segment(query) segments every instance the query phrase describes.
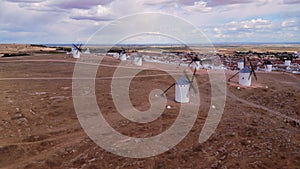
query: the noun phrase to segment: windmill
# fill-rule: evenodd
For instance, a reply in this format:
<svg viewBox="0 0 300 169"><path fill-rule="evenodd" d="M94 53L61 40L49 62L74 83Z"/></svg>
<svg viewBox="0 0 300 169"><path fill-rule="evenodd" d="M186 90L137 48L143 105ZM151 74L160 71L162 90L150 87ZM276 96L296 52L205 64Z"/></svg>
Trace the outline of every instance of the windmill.
<svg viewBox="0 0 300 169"><path fill-rule="evenodd" d="M91 54L90 49L88 48L82 53L87 54Z"/></svg>
<svg viewBox="0 0 300 169"><path fill-rule="evenodd" d="M192 63L194 65L192 67L198 70L199 70L200 66L202 66L203 68L202 60L200 60L196 55L193 59L191 56L192 60L188 65L189 67Z"/></svg>
<svg viewBox="0 0 300 169"><path fill-rule="evenodd" d="M120 55L118 54L120 53L114 53L113 56L113 58L118 59Z"/></svg>
<svg viewBox="0 0 300 169"><path fill-rule="evenodd" d="M77 44L79 45L72 44L73 48L72 46L72 52L73 58L80 58L80 54L82 53L82 47L81 49L82 45L83 44Z"/></svg>
<svg viewBox="0 0 300 169"><path fill-rule="evenodd" d="M250 58L248 58L250 65L251 66L246 66L246 58L244 58L244 64L245 64L244 68L240 70L228 79L229 83L232 78L234 78L238 73L239 75L239 84L245 86L251 86L251 79L252 73L257 81L257 75L256 77L255 69L252 63L249 59Z"/></svg>
<svg viewBox="0 0 300 169"><path fill-rule="evenodd" d="M133 63L138 66L142 66L143 57L140 53L136 53L134 56Z"/></svg>
<svg viewBox="0 0 300 169"><path fill-rule="evenodd" d="M270 72L272 71L272 67L273 65L271 61L270 60L266 60L265 62L264 60L263 66L265 67L265 71Z"/></svg>
<svg viewBox="0 0 300 169"><path fill-rule="evenodd" d="M189 101L189 94L191 89L191 87L196 94L197 92L197 91L193 84L195 76L197 70L195 67L191 80L185 71L185 76L180 77L177 81L167 88L161 95L164 96L166 92L172 88L174 85L175 87L175 101L181 103L188 103Z"/></svg>
<svg viewBox="0 0 300 169"><path fill-rule="evenodd" d="M126 52L124 48L122 48L122 49L119 53L119 58L122 62L123 61L127 60L127 56Z"/></svg>
<svg viewBox="0 0 300 169"><path fill-rule="evenodd" d="M246 63L245 57L243 61L243 59L240 59L238 62L238 66L237 66L239 70L243 69L246 64L245 61Z"/></svg>
<svg viewBox="0 0 300 169"><path fill-rule="evenodd" d="M285 65L287 70L290 69L291 64L291 60L290 59L286 59L284 63L284 65Z"/></svg>

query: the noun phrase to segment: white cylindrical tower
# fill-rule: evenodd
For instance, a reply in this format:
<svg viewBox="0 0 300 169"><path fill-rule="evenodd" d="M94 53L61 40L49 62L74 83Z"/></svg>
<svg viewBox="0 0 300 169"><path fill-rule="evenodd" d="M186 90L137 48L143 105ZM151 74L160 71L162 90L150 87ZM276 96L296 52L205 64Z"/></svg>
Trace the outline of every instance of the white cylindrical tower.
<svg viewBox="0 0 300 169"><path fill-rule="evenodd" d="M135 55L134 58L133 63L134 61L134 64L138 66L142 66L142 59L143 61L142 56L138 55Z"/></svg>
<svg viewBox="0 0 300 169"><path fill-rule="evenodd" d="M265 65L265 71L270 72L272 71L272 64L269 64Z"/></svg>
<svg viewBox="0 0 300 169"><path fill-rule="evenodd" d="M114 53L113 55L113 59L114 58L118 59L119 58L119 54L118 53Z"/></svg>
<svg viewBox="0 0 300 169"><path fill-rule="evenodd" d="M240 59L238 62L238 69L240 69L240 70L244 68L244 60Z"/></svg>
<svg viewBox="0 0 300 169"><path fill-rule="evenodd" d="M245 86L251 86L251 77L249 78L251 71L249 68L250 67L245 66L247 67L244 67L244 68L240 70L239 75L239 84Z"/></svg>
<svg viewBox="0 0 300 169"><path fill-rule="evenodd" d="M84 53L85 54L91 54L90 51L90 49L88 47Z"/></svg>
<svg viewBox="0 0 300 169"><path fill-rule="evenodd" d="M120 57L120 60L123 61L127 60L127 55L126 54L122 54Z"/></svg>
<svg viewBox="0 0 300 169"><path fill-rule="evenodd" d="M200 61L195 61L194 64L195 62L195 66L194 69L195 67L198 71L200 69L201 65Z"/></svg>
<svg viewBox="0 0 300 169"><path fill-rule="evenodd" d="M175 101L181 103L188 103L189 101L189 94L190 82L184 77L179 78L176 82L175 89Z"/></svg>
<svg viewBox="0 0 300 169"><path fill-rule="evenodd" d="M285 60L285 61L284 65L289 67L291 64L291 60Z"/></svg>
<svg viewBox="0 0 300 169"><path fill-rule="evenodd" d="M74 50L72 54L74 59L75 57L76 59L80 58L80 55L82 53L76 50L75 51Z"/></svg>

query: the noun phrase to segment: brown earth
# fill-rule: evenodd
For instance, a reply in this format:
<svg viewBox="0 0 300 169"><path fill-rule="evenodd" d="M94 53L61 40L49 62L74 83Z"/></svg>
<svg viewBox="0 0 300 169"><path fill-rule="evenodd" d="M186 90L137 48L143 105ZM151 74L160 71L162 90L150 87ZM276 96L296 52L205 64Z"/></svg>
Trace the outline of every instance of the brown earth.
<svg viewBox="0 0 300 169"><path fill-rule="evenodd" d="M215 45L215 47L220 54L232 54L236 51L247 51L251 50L253 52L263 53L264 52L275 52L281 53L286 52L291 53L298 52L299 50L300 45L298 44L259 44L247 45L235 44L229 45L231 44L228 44L224 45Z"/></svg>
<svg viewBox="0 0 300 169"><path fill-rule="evenodd" d="M48 51L56 51L56 48L52 48L39 45L35 45L15 44L0 44L0 57L4 55L5 54L16 54L14 55L21 54L33 54L33 52Z"/></svg>
<svg viewBox="0 0 300 169"><path fill-rule="evenodd" d="M121 157L106 151L93 142L84 131L78 121L74 108L72 96L72 77L75 60L64 54L40 55L23 57L5 58L0 59L0 150L0 168L116 168L120 169L125 168L295 168L300 168L300 133L299 127L300 113L299 109L300 101L300 81L299 76L283 73L274 72L270 73L257 72L259 81L253 83L255 87L239 88L235 85L236 77L227 87L227 97L225 110L220 123L214 134L203 144L198 143L199 134L205 121L210 104L210 84L206 70L199 70L196 77L201 95L201 103L196 122L187 137L171 150L155 157L136 159ZM129 136L140 137L147 137L159 134L169 128L177 117L180 105L174 101L174 88L167 93L168 103L172 108L166 109L160 118L148 124L139 124L131 122L120 115L115 108L110 91L111 78L101 79L101 77L111 77L119 61L106 57L103 62L107 66L101 66L97 73L96 88L97 101L106 120L118 131ZM140 110L145 110L149 108L148 96L150 91L157 88L164 90L175 81L169 76L154 76L165 72L152 69L141 71L133 80L130 87L130 98L133 105ZM158 64L148 64L149 67L162 66ZM235 72L226 71L228 77ZM155 75L149 77L143 75Z"/></svg>

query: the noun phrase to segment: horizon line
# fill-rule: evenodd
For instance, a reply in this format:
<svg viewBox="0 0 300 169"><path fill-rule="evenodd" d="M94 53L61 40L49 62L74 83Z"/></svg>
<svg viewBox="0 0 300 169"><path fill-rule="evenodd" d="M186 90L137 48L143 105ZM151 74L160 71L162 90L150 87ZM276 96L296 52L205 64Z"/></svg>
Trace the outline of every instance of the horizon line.
<svg viewBox="0 0 300 169"><path fill-rule="evenodd" d="M221 42L203 43L189 43L185 44L177 43L128 43L112 44L106 43L108 44L102 43L104 44L98 43L100 44L94 44L78 43L40 43L1 43L0 41L0 45L9 44L29 45L40 45L51 46L51 47L59 45L68 46L72 46L72 44L77 44L90 45L94 45L101 46L99 45L106 46L113 46L132 45L145 45L143 46L152 45L192 45L229 45L227 44L236 45L249 45L264 44L268 45L269 44L276 44L280 45L281 44L285 45L290 44L299 44L300 46L300 42Z"/></svg>

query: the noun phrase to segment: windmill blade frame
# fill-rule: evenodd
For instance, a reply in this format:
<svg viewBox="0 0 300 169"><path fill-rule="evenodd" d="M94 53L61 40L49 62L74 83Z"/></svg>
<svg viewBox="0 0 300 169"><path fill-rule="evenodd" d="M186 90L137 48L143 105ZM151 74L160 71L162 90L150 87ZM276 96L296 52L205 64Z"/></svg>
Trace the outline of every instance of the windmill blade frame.
<svg viewBox="0 0 300 169"><path fill-rule="evenodd" d="M198 93L196 88L195 87L193 83L190 83L189 92L190 92L191 87L193 91L196 95Z"/></svg>
<svg viewBox="0 0 300 169"><path fill-rule="evenodd" d="M239 75L239 71L237 72L228 79L228 82L230 82L230 80L236 76L238 73Z"/></svg>
<svg viewBox="0 0 300 169"><path fill-rule="evenodd" d="M253 73L253 74L257 82L257 76L254 70Z"/></svg>
<svg viewBox="0 0 300 169"><path fill-rule="evenodd" d="M192 88L195 94L196 92L197 94L197 91L194 85L193 84L193 83L195 76L197 70L196 69L195 67L192 77L192 78L191 80L187 73L188 72L184 71L184 74L186 78L189 82L190 84L189 91L189 93L191 88Z"/></svg>
<svg viewBox="0 0 300 169"><path fill-rule="evenodd" d="M250 75L253 73L254 76L257 81L257 78L254 67L251 61L250 62L251 71Z"/></svg>
<svg viewBox="0 0 300 169"><path fill-rule="evenodd" d="M186 71L187 70L184 70L184 74L188 81L190 81L190 79Z"/></svg>
<svg viewBox="0 0 300 169"><path fill-rule="evenodd" d="M195 67L192 78L191 83L193 83L196 73L197 69Z"/></svg>
<svg viewBox="0 0 300 169"><path fill-rule="evenodd" d="M73 47L75 47L77 51L78 54L78 50L80 52L82 52L82 44L74 45L76 44L72 43Z"/></svg>
<svg viewBox="0 0 300 169"><path fill-rule="evenodd" d="M191 56L189 57L193 59L192 60L188 65L190 66L193 62L194 63L198 66L199 66L196 61L200 61L201 66L202 64L202 60L200 59L196 56L193 58Z"/></svg>
<svg viewBox="0 0 300 169"><path fill-rule="evenodd" d="M166 92L172 88L172 87L176 85L176 83L174 83L166 89L161 95L162 96L164 96Z"/></svg>
<svg viewBox="0 0 300 169"><path fill-rule="evenodd" d="M252 75L252 71L253 72L252 70L249 75L248 79L249 81Z"/></svg>

